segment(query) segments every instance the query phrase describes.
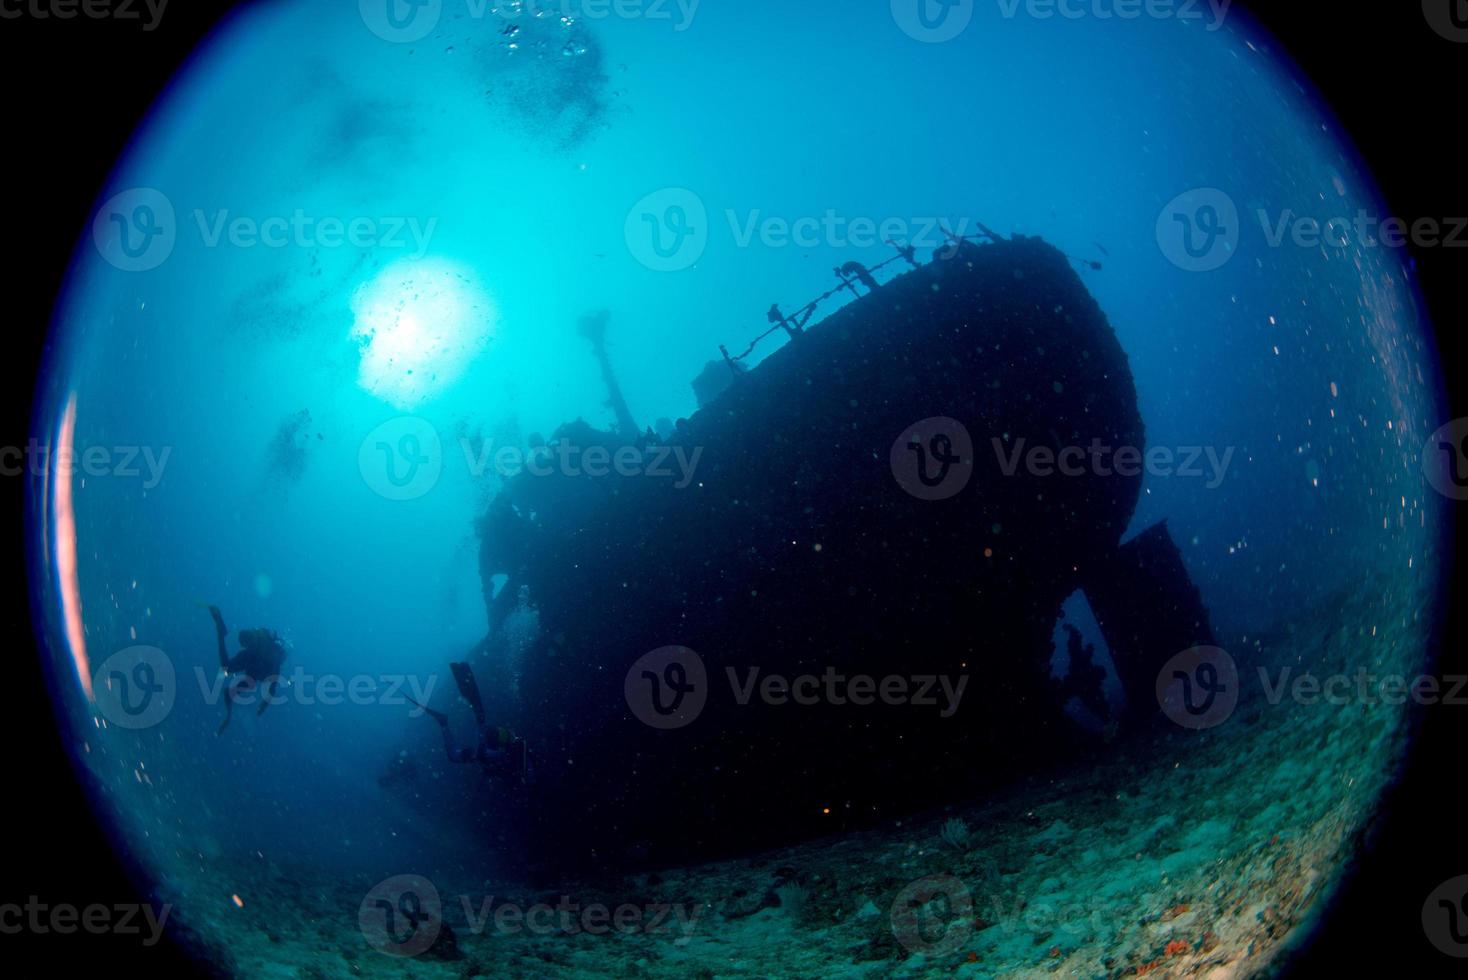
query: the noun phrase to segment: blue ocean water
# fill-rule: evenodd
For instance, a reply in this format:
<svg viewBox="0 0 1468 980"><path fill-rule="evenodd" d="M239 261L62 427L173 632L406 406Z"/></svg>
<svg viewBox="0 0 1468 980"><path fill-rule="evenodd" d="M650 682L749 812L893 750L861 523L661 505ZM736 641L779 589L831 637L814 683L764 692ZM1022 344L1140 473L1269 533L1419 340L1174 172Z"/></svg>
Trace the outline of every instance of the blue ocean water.
<svg viewBox="0 0 1468 980"><path fill-rule="evenodd" d="M393 695L405 691L452 703L445 667L483 642L488 622L476 523L500 488L490 449L522 450L571 419L609 430L617 422L581 318L606 310L608 356L638 428L693 415L698 372L767 329L771 301L790 312L833 286L833 267L891 259L890 236L929 262L954 234L1038 235L1070 256L1129 357L1149 446L1174 448L1197 472L1148 473L1132 530L1165 520L1220 635L1256 637L1373 573L1432 587L1440 522L1416 457L1437 422L1440 380L1405 253L1349 231L1346 240L1297 245L1291 220L1388 216L1368 173L1285 55L1236 11L1216 19L1041 16L980 3L959 35L939 42L892 4L631 4L618 8L443 2L380 15L372 4L264 3L242 7L177 76L98 195L98 226L84 230L57 314L36 434L48 444L106 448L109 463L69 475L74 560L52 473L36 494L38 591L59 709L118 841L158 878L195 876L198 856L265 854L272 862L351 871L470 859L494 870L499 847L442 807L472 792L438 787L430 814L383 790L395 758L437 758L438 732ZM261 716L240 708L222 736L210 603L233 629L268 625L288 640L295 687ZM92 673L114 653L139 643L165 652L177 685L166 719L134 733L97 717ZM359 695L324 692L324 677L360 682ZM758 346L750 364L781 346L779 334ZM817 320L852 299L843 292L822 305Z"/></svg>

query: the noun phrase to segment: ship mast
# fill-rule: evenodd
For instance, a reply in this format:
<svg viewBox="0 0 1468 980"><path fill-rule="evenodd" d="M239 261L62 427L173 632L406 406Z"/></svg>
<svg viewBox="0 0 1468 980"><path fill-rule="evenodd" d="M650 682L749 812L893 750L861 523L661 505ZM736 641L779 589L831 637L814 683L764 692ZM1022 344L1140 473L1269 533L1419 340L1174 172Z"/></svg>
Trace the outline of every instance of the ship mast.
<svg viewBox="0 0 1468 980"><path fill-rule="evenodd" d="M608 394L607 404L613 409L616 416L618 434L628 440L635 440L640 433L622 393L606 349L605 337L610 315L609 311L603 310L581 318L579 331L590 343L600 366L603 378Z"/></svg>

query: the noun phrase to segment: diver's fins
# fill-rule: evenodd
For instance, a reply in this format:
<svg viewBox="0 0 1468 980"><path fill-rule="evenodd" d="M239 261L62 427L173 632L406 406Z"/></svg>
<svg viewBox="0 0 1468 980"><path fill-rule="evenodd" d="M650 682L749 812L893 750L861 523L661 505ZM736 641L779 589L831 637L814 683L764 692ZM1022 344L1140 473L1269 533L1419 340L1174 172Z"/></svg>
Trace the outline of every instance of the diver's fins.
<svg viewBox="0 0 1468 980"><path fill-rule="evenodd" d="M451 663L450 667L462 698L469 703L473 711L478 728L483 729L486 723L485 709L471 668L468 663Z"/></svg>
<svg viewBox="0 0 1468 980"><path fill-rule="evenodd" d="M447 714L428 707L420 703L408 696L404 695L405 699L426 713L441 725L447 725Z"/></svg>
<svg viewBox="0 0 1468 980"><path fill-rule="evenodd" d="M217 640L217 648L221 671L227 674L230 669L229 658L226 643L227 629L220 610L215 604L207 606L215 624Z"/></svg>
<svg viewBox="0 0 1468 980"><path fill-rule="evenodd" d="M518 780L521 785L528 784L530 773L528 762L528 745L523 738L516 738L510 748L512 763L517 770Z"/></svg>

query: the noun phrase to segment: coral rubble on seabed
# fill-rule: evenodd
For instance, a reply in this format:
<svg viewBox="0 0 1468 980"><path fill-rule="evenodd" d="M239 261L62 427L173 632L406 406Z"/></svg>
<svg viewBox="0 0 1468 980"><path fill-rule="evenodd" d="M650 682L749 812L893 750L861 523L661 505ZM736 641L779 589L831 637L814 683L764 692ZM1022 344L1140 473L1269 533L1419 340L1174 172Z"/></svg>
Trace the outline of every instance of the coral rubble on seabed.
<svg viewBox="0 0 1468 980"><path fill-rule="evenodd" d="M1288 664L1319 675L1402 672L1422 645L1424 599L1388 594L1378 581L1341 596L1268 639L1237 638L1244 697L1232 718L1209 732L1177 730L1118 746L1091 768L1032 780L994 803L930 814L880 830L771 851L752 858L533 891L506 883L436 881L452 939L412 959L388 956L368 947L358 926L357 909L374 882L275 866L267 859L217 858L171 880L187 933L241 977L747 978L768 977L1240 977L1271 973L1289 943L1303 938L1342 867L1348 867L1404 744L1407 713L1392 705L1270 703L1256 668ZM536 902L679 907L691 921L669 914L659 932L547 934L472 927L460 894L473 912L488 898L528 908ZM932 909L914 949L899 943L892 921L893 902L905 888L928 876L950 876L971 895L971 919L952 919L953 903ZM966 820L971 835L967 851L944 843L943 826L952 819ZM952 948L922 948L947 936L963 939ZM1383 598L1397 623L1381 621Z"/></svg>

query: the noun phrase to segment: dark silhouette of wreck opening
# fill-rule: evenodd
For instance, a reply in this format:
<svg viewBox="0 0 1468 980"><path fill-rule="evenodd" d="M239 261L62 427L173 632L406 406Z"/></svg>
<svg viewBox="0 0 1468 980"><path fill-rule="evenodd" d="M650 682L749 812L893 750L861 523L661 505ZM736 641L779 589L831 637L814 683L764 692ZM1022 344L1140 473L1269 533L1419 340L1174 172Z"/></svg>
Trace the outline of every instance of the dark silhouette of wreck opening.
<svg viewBox="0 0 1468 980"><path fill-rule="evenodd" d="M551 440L634 452L645 463L676 448L697 461L691 481L648 474L526 472L509 479L481 521L481 565L492 630L478 663L491 716L505 718L532 746L536 781L491 817L530 865L576 871L717 857L861 825L964 799L1046 764L1097 748L1064 711L1077 682L1050 675L1051 636L1066 598L1085 591L1128 696L1122 730L1145 729L1158 715L1153 686L1161 663L1190 646L1212 642L1207 617L1164 526L1120 544L1139 497L1142 476L1090 469L1075 476L1005 464L1018 447L1146 447L1130 368L1113 330L1063 253L1037 238L990 236L988 245L958 240L926 266L900 251L909 268L874 289L872 270L837 270L854 299L822 321L809 325L814 304L790 318L772 308L770 321L789 335L787 344L750 370L724 352L728 385L666 439L649 431L634 440L624 404L615 434L573 422ZM892 448L923 419L957 419L972 439L969 482L945 499L922 499L893 475ZM695 651L705 672L701 708L680 727L662 731L637 716L627 684L688 681L686 673L627 678L640 657L671 645ZM832 698L824 680L814 704L761 696L767 676L831 675L904 678L908 703L926 678L967 679L956 709L935 682L927 705ZM496 638L513 609L527 605L539 615L539 635L514 664Z"/></svg>

